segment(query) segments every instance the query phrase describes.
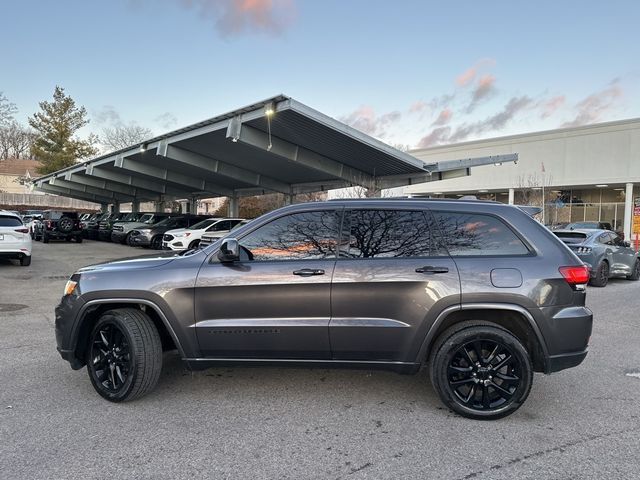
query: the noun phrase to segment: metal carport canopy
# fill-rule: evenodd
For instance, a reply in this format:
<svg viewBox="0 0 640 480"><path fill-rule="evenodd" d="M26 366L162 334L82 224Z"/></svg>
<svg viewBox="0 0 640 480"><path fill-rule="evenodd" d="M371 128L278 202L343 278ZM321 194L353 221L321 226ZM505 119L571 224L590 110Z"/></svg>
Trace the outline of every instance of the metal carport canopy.
<svg viewBox="0 0 640 480"><path fill-rule="evenodd" d="M222 196L235 197L277 192L290 195L358 185L368 188L390 188L469 174L469 167L517 160L517 154L458 160L427 164L408 154L390 146L286 96L279 95L257 103L148 140L125 149L104 155L36 179L36 188L45 192L104 204Z"/></svg>

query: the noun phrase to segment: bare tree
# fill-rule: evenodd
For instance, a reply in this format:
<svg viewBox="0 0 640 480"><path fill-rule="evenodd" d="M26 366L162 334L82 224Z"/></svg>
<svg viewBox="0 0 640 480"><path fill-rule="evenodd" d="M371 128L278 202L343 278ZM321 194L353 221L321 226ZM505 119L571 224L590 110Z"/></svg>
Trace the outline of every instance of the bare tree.
<svg viewBox="0 0 640 480"><path fill-rule="evenodd" d="M105 150L110 151L123 149L140 143L149 138L153 135L150 129L140 126L132 122L128 124L118 124L113 127L105 127L102 131L100 142Z"/></svg>
<svg viewBox="0 0 640 480"><path fill-rule="evenodd" d="M13 121L13 116L17 111L16 105L8 101L8 99L4 96L3 92L0 92L0 126L3 126Z"/></svg>
<svg viewBox="0 0 640 480"><path fill-rule="evenodd" d="M10 158L31 158L30 150L35 138L35 132L14 121L0 127L0 160L6 160Z"/></svg>

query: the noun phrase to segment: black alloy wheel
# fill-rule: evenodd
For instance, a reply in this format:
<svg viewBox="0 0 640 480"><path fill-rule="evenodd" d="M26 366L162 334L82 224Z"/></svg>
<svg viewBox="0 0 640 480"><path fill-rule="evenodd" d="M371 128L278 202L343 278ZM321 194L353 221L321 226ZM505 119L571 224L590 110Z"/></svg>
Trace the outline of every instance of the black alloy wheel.
<svg viewBox="0 0 640 480"><path fill-rule="evenodd" d="M115 322L106 322L94 331L91 346L89 367L94 380L106 393L118 394L126 384L129 378L132 366L130 345L125 334Z"/></svg>
<svg viewBox="0 0 640 480"><path fill-rule="evenodd" d="M520 364L509 348L501 343L491 340L478 339L464 344L455 352L448 365L448 385L452 392L464 405L477 410L491 410L502 406L512 399L520 383L520 378L522 374Z"/></svg>
<svg viewBox="0 0 640 480"><path fill-rule="evenodd" d="M102 397L113 402L127 401L143 396L152 390L158 382L162 366L162 343L157 329L150 317L140 310L132 308L121 308L104 313L93 328L88 340L86 351L86 361L88 374L95 389Z"/></svg>
<svg viewBox="0 0 640 480"><path fill-rule="evenodd" d="M432 382L443 403L457 413L469 418L488 420L501 418L515 412L527 398L531 387L533 375L533 367L527 351L519 340L510 332L500 326L486 322L472 321L456 325L445 332L434 345L430 359L430 370Z"/></svg>

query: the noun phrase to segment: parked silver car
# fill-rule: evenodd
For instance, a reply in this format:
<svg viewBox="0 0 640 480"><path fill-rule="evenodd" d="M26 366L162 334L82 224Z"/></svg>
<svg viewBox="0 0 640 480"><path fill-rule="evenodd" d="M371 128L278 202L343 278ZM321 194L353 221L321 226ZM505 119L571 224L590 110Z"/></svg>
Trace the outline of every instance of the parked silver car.
<svg viewBox="0 0 640 480"><path fill-rule="evenodd" d="M637 252L631 248L629 242L623 241L621 237L612 231L600 229L565 229L552 232L557 236L590 268L590 284L599 287L605 287L610 277L625 277L630 280L638 280L640 276L640 260Z"/></svg>

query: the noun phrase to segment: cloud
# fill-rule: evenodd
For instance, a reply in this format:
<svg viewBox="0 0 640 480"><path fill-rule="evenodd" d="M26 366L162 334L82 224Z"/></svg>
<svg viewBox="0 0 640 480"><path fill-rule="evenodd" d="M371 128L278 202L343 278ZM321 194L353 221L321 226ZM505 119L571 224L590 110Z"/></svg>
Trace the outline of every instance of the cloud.
<svg viewBox="0 0 640 480"><path fill-rule="evenodd" d="M527 96L512 97L501 111L482 120L475 122L462 124L452 131L450 127L442 127L436 128L420 140L418 144L419 147L425 147L447 143L455 143L465 140L474 135L479 135L491 131L499 130L503 128L517 115L534 104L534 100Z"/></svg>
<svg viewBox="0 0 640 480"><path fill-rule="evenodd" d="M588 96L576 104L575 109L577 112L576 117L572 121L564 123L562 127L571 127L595 123L603 120L603 115L616 106L617 100L622 96L623 92L619 84L619 79L614 79L607 88Z"/></svg>
<svg viewBox="0 0 640 480"><path fill-rule="evenodd" d="M93 119L95 123L100 125L109 124L122 124L122 119L119 113L114 106L110 105L105 105L99 110L93 113Z"/></svg>
<svg viewBox="0 0 640 480"><path fill-rule="evenodd" d="M440 126L445 125L450 122L451 119L453 115L453 113L450 109L446 108L440 112L437 119L432 123L432 126Z"/></svg>
<svg viewBox="0 0 640 480"><path fill-rule="evenodd" d="M162 128L166 129L170 129L176 125L178 121L176 117L172 112L166 112L154 118L154 122L161 126Z"/></svg>
<svg viewBox="0 0 640 480"><path fill-rule="evenodd" d="M409 113L420 113L424 111L424 110L428 108L428 104L426 102L422 101L419 100L412 103L409 108Z"/></svg>
<svg viewBox="0 0 640 480"><path fill-rule="evenodd" d="M419 141L417 147L420 148L424 148L444 143L446 143L450 135L451 131L451 127L445 126L447 127L438 127L433 130Z"/></svg>
<svg viewBox="0 0 640 480"><path fill-rule="evenodd" d="M480 103L492 97L496 92L495 84L496 78L492 75L488 74L479 78L477 85L472 94L471 101L466 110L469 113L473 112Z"/></svg>
<svg viewBox="0 0 640 480"><path fill-rule="evenodd" d="M455 82L458 87L465 87L473 83L480 70L486 67L495 65L495 60L490 58L485 58L477 61L473 66L469 68L461 74L456 78Z"/></svg>
<svg viewBox="0 0 640 480"><path fill-rule="evenodd" d="M372 107L364 105L360 107L348 115L340 118L342 122L367 134L372 136L381 138L387 135L389 127L400 120L403 115L398 111L394 111L378 116Z"/></svg>
<svg viewBox="0 0 640 480"><path fill-rule="evenodd" d="M560 108L564 105L566 101L566 97L563 95L559 95L546 100L541 102L540 105L542 111L539 117L543 119L550 117L552 115Z"/></svg>
<svg viewBox="0 0 640 480"><path fill-rule="evenodd" d="M292 23L296 15L294 0L178 0L179 4L187 8L197 9L203 17L213 21L216 29L222 37L227 37L247 33L264 33L275 36L282 34Z"/></svg>

